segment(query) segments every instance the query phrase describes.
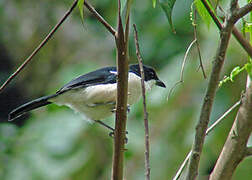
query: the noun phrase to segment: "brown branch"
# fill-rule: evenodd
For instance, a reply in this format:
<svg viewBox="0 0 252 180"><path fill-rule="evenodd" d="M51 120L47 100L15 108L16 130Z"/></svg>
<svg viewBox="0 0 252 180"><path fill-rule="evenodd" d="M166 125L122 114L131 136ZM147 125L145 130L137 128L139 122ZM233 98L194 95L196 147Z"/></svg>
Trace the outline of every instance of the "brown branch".
<svg viewBox="0 0 252 180"><path fill-rule="evenodd" d="M237 107L241 104L241 101L236 102L231 108L230 108L219 118L207 129L206 134L207 135L219 125L222 120L224 120L225 117L230 113ZM180 176L181 175L183 170L191 155L192 151L192 149L187 155L185 159L181 165L179 169L173 179L174 180L178 180Z"/></svg>
<svg viewBox="0 0 252 180"><path fill-rule="evenodd" d="M235 21L236 20L237 21L238 20L247 14L252 10L252 2L250 2L244 6L240 8L239 9L236 14L237 14L236 17Z"/></svg>
<svg viewBox="0 0 252 180"><path fill-rule="evenodd" d="M248 87L244 96L242 99L242 104L238 112L234 123L230 131L221 153L218 159L214 169L210 176L210 180L220 179L223 180L227 180L232 179L232 176L236 168L241 161L246 157L248 152L248 148L246 146L252 130L252 83L250 80L249 85L249 87ZM250 151L251 153L251 148Z"/></svg>
<svg viewBox="0 0 252 180"><path fill-rule="evenodd" d="M128 48L128 44L125 43L125 38L120 11L120 0L118 0L118 19L117 32L115 36L116 45L117 49L117 70L118 74L117 85L117 93L116 116L115 129L114 146L113 155L112 174L111 179L114 180L122 180L123 178L123 167L124 153L125 149L124 146L126 135L126 131L127 109L128 86L128 59L127 54Z"/></svg>
<svg viewBox="0 0 252 180"><path fill-rule="evenodd" d="M84 4L89 11L97 18L97 20L101 22L110 33L114 36L116 35L116 30L102 17L95 9L92 5L91 5L85 0L84 3Z"/></svg>
<svg viewBox="0 0 252 180"><path fill-rule="evenodd" d="M207 89L207 90L202 107L199 120L196 127L196 132L194 142L192 148L192 154L190 157L188 167L188 171L186 175L186 179L191 180L195 180L198 174L198 170L200 158L205 138L207 128L209 121L215 95L218 87L220 75L224 61L225 57L233 26L234 26L232 16L234 11L233 9L234 5L234 2L238 2L236 1L232 1L231 4L231 17L227 19L227 21L221 30L220 35L220 43L219 47L218 47L211 74Z"/></svg>
<svg viewBox="0 0 252 180"><path fill-rule="evenodd" d="M241 100L240 100L237 102L229 109L218 119L207 129L206 134L207 135L222 121L225 117L237 107L241 104Z"/></svg>
<svg viewBox="0 0 252 180"><path fill-rule="evenodd" d="M146 106L146 100L145 89L144 78L143 61L141 56L140 51L138 40L138 34L137 29L135 24L133 24L134 29L136 52L137 58L138 56L138 61L140 69L141 75L141 81L142 91L143 103L144 117L145 135L145 172L146 170L145 174L146 180L150 180L150 167L149 154L150 149L149 140L149 133L148 118L148 114Z"/></svg>
<svg viewBox="0 0 252 180"><path fill-rule="evenodd" d="M129 16L127 17L125 31L125 44L128 44L129 38L129 25L130 23L129 22L130 16L128 13ZM128 58L128 48L127 50L127 53L126 54Z"/></svg>
<svg viewBox="0 0 252 180"><path fill-rule="evenodd" d="M0 92L9 84L11 80L15 78L21 71L32 59L39 51L48 41L61 25L71 13L73 11L77 4L78 0L75 0L69 9L60 20L53 28L49 33L43 40L36 48L31 54L18 68L2 85L0 88Z"/></svg>
<svg viewBox="0 0 252 180"><path fill-rule="evenodd" d="M232 33L235 37L236 39L247 53L248 53L251 58L252 56L252 47L249 43L241 34L234 25L232 32ZM217 26L219 29L220 31L223 27L221 23L215 14L211 9L207 2L205 1L207 0L201 0L201 1L205 7L209 14L212 18L214 22Z"/></svg>
<svg viewBox="0 0 252 180"><path fill-rule="evenodd" d="M236 39L242 46L248 54L251 58L252 56L252 47L249 42L245 39L236 27L234 25L232 32Z"/></svg>
<svg viewBox="0 0 252 180"><path fill-rule="evenodd" d="M215 24L216 24L220 31L222 29L222 25L218 18L212 10L208 4L206 0L201 0L202 3L206 9L213 20Z"/></svg>
<svg viewBox="0 0 252 180"><path fill-rule="evenodd" d="M203 75L203 76L206 80L207 77L204 69L202 60L201 56L200 47L197 36L196 17L196 10L195 8L194 14L193 27L194 35L194 39L196 39L196 45L198 53L200 65L199 67L201 68Z"/></svg>
<svg viewBox="0 0 252 180"><path fill-rule="evenodd" d="M172 88L170 89L167 99L169 99L172 93L175 88L176 87L180 84L184 82L184 70L187 57L190 50L192 46L197 40L195 38L190 44L188 47L184 56L181 68L180 76L180 80L174 84Z"/></svg>

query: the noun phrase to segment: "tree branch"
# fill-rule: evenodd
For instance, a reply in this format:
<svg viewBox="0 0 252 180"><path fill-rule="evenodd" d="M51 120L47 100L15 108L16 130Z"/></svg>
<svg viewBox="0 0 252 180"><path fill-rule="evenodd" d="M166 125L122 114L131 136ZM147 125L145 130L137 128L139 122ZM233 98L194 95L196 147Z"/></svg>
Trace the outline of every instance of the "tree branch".
<svg viewBox="0 0 252 180"><path fill-rule="evenodd" d="M125 41L125 36L127 37L128 35L124 35L124 33L120 11L120 0L118 0L118 19L117 32L115 36L116 45L117 49L117 70L118 74L117 85L117 98L116 111L115 134L114 141L113 160L112 175L111 179L114 180L122 180L123 178L123 167L124 153L125 149L124 146L126 135L126 131L127 109L128 86L128 58L127 53L128 49L128 45ZM127 33L129 32L128 30Z"/></svg>
<svg viewBox="0 0 252 180"><path fill-rule="evenodd" d="M136 26L137 25L133 24L134 29L136 52L137 58L138 56L138 61L140 69L141 75L141 81L142 91L143 101L144 117L145 135L145 172L146 170L145 174L146 180L150 180L150 167L149 154L150 149L149 144L149 133L148 118L148 114L146 106L146 100L145 89L144 78L143 61L141 56L140 51L138 40L138 35L137 31Z"/></svg>
<svg viewBox="0 0 252 180"><path fill-rule="evenodd" d="M251 58L252 56L252 47L249 43L241 34L235 26L234 25L232 32L232 33L235 37L236 39L247 53L248 53ZM211 9L207 2L205 1L207 0L201 0L201 1L205 7L209 14L212 18L214 22L217 26L219 29L220 31L223 27L221 23L215 14Z"/></svg>
<svg viewBox="0 0 252 180"><path fill-rule="evenodd" d="M73 11L77 4L78 0L75 0L69 9L60 20L53 28L49 33L43 40L30 55L18 68L2 85L0 88L0 92L9 84L11 80L15 78L22 70L32 59L39 51L48 41L57 30L62 24L71 13Z"/></svg>
<svg viewBox="0 0 252 180"><path fill-rule="evenodd" d="M230 108L219 118L207 129L206 134L207 135L220 124L225 117L237 107L241 104L241 101L240 100L237 102ZM181 175L183 170L191 155L192 151L192 149L187 155L185 159L181 165L179 169L173 179L173 180L177 180L180 176Z"/></svg>
<svg viewBox="0 0 252 180"><path fill-rule="evenodd" d="M252 83L250 80L249 85L243 98L242 99L242 104L238 112L234 123L230 131L221 153L218 159L214 169L210 176L210 180L220 179L223 180L227 180L231 179L234 172L234 171L238 165L248 154L249 151L251 155L252 151L250 147L248 152L248 150L246 146L250 135L252 131Z"/></svg>
<svg viewBox="0 0 252 180"><path fill-rule="evenodd" d="M232 19L234 2L238 2L236 1L232 1L231 6L232 11L231 12L231 17L227 19L227 21L224 26L221 30L220 35L221 40L216 55L209 82L207 90L202 107L199 120L196 127L196 132L194 142L192 148L192 154L189 160L188 169L188 171L186 175L186 179L191 180L195 180L198 174L198 168L201 154L205 138L207 128L209 121L215 95L218 87L220 75L221 70L224 63L226 52L230 38L233 26L234 26Z"/></svg>
<svg viewBox="0 0 252 180"><path fill-rule="evenodd" d="M219 20L218 18L212 10L208 4L206 0L201 0L202 3L206 9L213 20L215 24L216 24L220 31L222 28L222 24Z"/></svg>
<svg viewBox="0 0 252 180"><path fill-rule="evenodd" d="M91 5L85 0L84 3L84 4L89 11L97 18L97 20L101 22L110 33L114 36L116 35L116 30L102 17L95 9L92 5Z"/></svg>
<svg viewBox="0 0 252 180"><path fill-rule="evenodd" d="M240 8L239 9L237 12L236 18L236 22L238 20L247 14L252 10L252 2L250 2L244 6Z"/></svg>
<svg viewBox="0 0 252 180"><path fill-rule="evenodd" d="M236 39L242 46L246 52L247 52L250 57L252 57L252 47L249 42L245 39L236 27L234 25L232 32Z"/></svg>

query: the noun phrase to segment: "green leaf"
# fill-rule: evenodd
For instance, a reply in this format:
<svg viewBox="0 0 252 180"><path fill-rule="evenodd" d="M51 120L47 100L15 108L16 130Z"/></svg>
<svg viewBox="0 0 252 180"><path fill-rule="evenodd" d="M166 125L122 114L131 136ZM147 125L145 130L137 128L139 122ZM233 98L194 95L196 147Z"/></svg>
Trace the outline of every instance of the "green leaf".
<svg viewBox="0 0 252 180"><path fill-rule="evenodd" d="M177 0L160 0L159 2L162 8L165 13L169 23L171 27L173 32L176 33L172 23L172 12L174 5L176 1Z"/></svg>
<svg viewBox="0 0 252 180"><path fill-rule="evenodd" d="M221 81L220 80L219 87L220 87L225 83L227 83L229 81L234 82L234 78L240 73L244 70L245 70L249 63L246 64L241 68L238 66L233 69L230 74L231 75L227 77L223 77L225 78Z"/></svg>
<svg viewBox="0 0 252 180"><path fill-rule="evenodd" d="M236 67L231 71L230 76L230 81L233 82L234 81L234 77L238 75L241 71L241 68L238 66Z"/></svg>
<svg viewBox="0 0 252 180"><path fill-rule="evenodd" d="M194 0L194 1L197 11L202 19L206 24L209 29L210 25L210 24L212 20L211 17L205 7L202 3L201 0ZM206 0L206 1L214 13L214 10L212 6L208 1L209 0Z"/></svg>
<svg viewBox="0 0 252 180"><path fill-rule="evenodd" d="M252 63L247 63L245 66L245 68L251 79L252 79Z"/></svg>
<svg viewBox="0 0 252 180"><path fill-rule="evenodd" d="M153 9L154 8L156 7L156 0L152 0Z"/></svg>
<svg viewBox="0 0 252 180"><path fill-rule="evenodd" d="M78 0L77 6L79 7L80 15L83 22L84 22L84 12L83 14L84 10L84 0Z"/></svg>
<svg viewBox="0 0 252 180"><path fill-rule="evenodd" d="M244 27L243 28L244 31L246 32L250 32L251 34L252 30L252 23L250 23L246 22Z"/></svg>

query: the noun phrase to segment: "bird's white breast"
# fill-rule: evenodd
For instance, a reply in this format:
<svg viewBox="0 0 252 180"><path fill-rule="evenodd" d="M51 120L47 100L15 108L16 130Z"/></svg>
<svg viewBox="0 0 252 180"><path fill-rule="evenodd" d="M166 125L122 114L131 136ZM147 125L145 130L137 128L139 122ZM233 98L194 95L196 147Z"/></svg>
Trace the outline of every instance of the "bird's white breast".
<svg viewBox="0 0 252 180"><path fill-rule="evenodd" d="M52 103L53 102L59 105L65 105L93 120L98 120L103 119L112 114L112 110L115 108L115 104L117 96L117 83L112 84L103 84L92 86L86 88L82 88L70 90L52 99ZM128 82L128 104L131 105L137 102L141 96L141 78L133 73L129 73ZM145 86L146 90L150 90L155 81L151 80L152 81L145 82Z"/></svg>

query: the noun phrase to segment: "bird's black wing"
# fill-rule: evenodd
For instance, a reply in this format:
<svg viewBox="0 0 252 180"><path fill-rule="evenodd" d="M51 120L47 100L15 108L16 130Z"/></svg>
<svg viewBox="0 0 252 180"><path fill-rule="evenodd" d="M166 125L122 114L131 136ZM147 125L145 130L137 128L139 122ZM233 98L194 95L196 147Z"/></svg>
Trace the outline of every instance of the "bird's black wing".
<svg viewBox="0 0 252 180"><path fill-rule="evenodd" d="M57 90L57 94L60 94L72 89L80 88L84 88L92 85L105 84L112 83L116 83L116 67L104 67L106 68L102 68L80 76L72 80L68 83L63 86L58 92Z"/></svg>

